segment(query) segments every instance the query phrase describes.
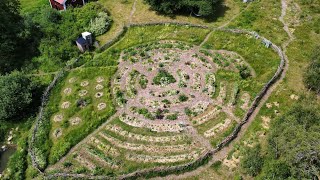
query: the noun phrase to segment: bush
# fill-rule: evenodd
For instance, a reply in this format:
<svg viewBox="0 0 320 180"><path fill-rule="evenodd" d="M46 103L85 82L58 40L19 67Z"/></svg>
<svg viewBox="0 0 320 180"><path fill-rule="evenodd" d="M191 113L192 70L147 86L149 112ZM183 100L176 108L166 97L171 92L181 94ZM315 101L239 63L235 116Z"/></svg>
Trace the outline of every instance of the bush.
<svg viewBox="0 0 320 180"><path fill-rule="evenodd" d="M0 119L3 120L8 120L17 117L25 112L25 111L28 107L32 101L32 89L33 91L34 87L32 84L31 80L21 73L19 72L14 72L12 73L4 76L0 76Z"/></svg>
<svg viewBox="0 0 320 180"><path fill-rule="evenodd" d="M245 79L251 76L251 74L250 70L247 66L243 65L239 65L241 66L238 66L238 68L241 78Z"/></svg>
<svg viewBox="0 0 320 180"><path fill-rule="evenodd" d="M290 108L289 112L272 122L270 129L271 130L268 136L268 144L272 160L277 162L271 162L274 166L290 168L284 172L280 172L276 169L266 167L266 176L270 176L272 174L278 174L284 176L289 176L289 175L295 179L315 179L320 171L320 154L315 152L320 152L319 142L320 136L319 132L320 128L319 124L320 120L320 116L319 105L310 98L303 100Z"/></svg>
<svg viewBox="0 0 320 180"><path fill-rule="evenodd" d="M167 85L173 83L177 82L176 81L174 77L170 73L165 70L159 70L158 74L154 77L153 82L154 84L159 85Z"/></svg>
<svg viewBox="0 0 320 180"><path fill-rule="evenodd" d="M306 87L316 92L316 93L320 93L320 46L319 46L314 49L314 50L310 65L307 68L304 75L304 82Z"/></svg>
<svg viewBox="0 0 320 180"><path fill-rule="evenodd" d="M245 172L251 176L255 176L259 174L262 168L263 164L263 158L260 153L261 149L261 148L259 145L252 148L248 148L246 152L246 153L241 161L241 167Z"/></svg>
<svg viewBox="0 0 320 180"><path fill-rule="evenodd" d="M180 95L178 99L179 99L180 102L184 102L188 100L188 97L186 95L182 94L183 95Z"/></svg>
<svg viewBox="0 0 320 180"><path fill-rule="evenodd" d="M94 35L98 36L104 34L109 28L111 23L111 19L108 15L108 14L104 12L100 12L99 14L98 12L98 17L97 17L93 20L91 20L89 27L89 31L93 33Z"/></svg>

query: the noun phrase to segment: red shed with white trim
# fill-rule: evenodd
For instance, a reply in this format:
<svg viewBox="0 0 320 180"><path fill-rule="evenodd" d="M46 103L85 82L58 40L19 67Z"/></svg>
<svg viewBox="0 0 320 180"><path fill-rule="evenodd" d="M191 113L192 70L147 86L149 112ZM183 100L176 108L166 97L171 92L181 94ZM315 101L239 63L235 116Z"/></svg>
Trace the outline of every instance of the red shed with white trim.
<svg viewBox="0 0 320 180"><path fill-rule="evenodd" d="M51 7L58 10L65 10L68 8L66 7L73 6L71 7L81 6L85 5L85 4L87 0L49 0Z"/></svg>

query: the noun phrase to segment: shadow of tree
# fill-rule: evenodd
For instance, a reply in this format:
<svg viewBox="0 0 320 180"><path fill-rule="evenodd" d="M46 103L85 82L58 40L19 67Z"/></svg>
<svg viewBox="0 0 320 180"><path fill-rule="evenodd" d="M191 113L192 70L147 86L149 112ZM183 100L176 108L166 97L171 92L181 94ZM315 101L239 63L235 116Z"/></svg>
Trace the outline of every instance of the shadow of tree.
<svg viewBox="0 0 320 180"><path fill-rule="evenodd" d="M156 14L159 15L168 17L173 20L175 20L177 16L189 16L196 17L202 19L206 22L208 23L216 21L219 18L224 17L225 13L230 9L229 7L225 5L224 1L220 1L217 5L216 10L211 16L200 16L193 12L195 12L199 10L193 10L189 8L185 8L175 12L174 14L168 14L160 12L155 10L151 7L148 9L151 11L156 11Z"/></svg>

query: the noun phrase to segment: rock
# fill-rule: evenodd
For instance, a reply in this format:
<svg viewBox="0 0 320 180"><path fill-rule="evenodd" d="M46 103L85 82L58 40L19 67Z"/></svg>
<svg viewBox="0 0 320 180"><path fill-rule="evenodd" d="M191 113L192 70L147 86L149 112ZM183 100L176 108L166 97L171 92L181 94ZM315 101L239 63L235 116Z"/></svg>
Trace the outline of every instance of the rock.
<svg viewBox="0 0 320 180"><path fill-rule="evenodd" d="M13 136L11 135L10 134L7 140L9 143L13 138Z"/></svg>

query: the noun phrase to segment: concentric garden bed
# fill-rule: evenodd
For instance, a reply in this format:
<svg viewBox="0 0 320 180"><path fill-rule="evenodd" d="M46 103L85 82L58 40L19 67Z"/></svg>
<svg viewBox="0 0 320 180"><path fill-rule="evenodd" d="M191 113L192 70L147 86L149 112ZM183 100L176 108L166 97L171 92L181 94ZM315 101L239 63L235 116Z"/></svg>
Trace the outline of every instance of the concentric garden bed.
<svg viewBox="0 0 320 180"><path fill-rule="evenodd" d="M254 68L263 66L266 59L272 64L271 69L275 70L279 61L276 54L270 49L265 48L260 42L251 37L223 32L219 32L219 38L214 32L203 47L198 47L201 41L196 39L191 41L189 37L181 38L175 38L174 33L179 33L181 27L171 26L151 26L150 29L143 27L130 28L123 38L84 67L71 71L63 81L54 90L53 94L59 93L59 98L52 97L48 107L54 107L50 114L51 124L50 138L52 142L49 158L50 167L45 171L50 174L56 173L118 176L141 170L156 167L169 167L194 161L226 137L241 120L244 114L249 108L254 97L272 74L262 69ZM69 149L106 120L106 124L62 158ZM232 44L223 44L224 48L219 48L221 42L212 42L217 38L224 39L220 41L228 42L233 39L235 44L242 46L239 50ZM152 34L153 31L164 33L157 39L151 35L142 42L144 34ZM198 30L203 33L197 37L203 39L207 30L192 27L188 33ZM118 59L117 72L115 66L106 61ZM245 45L255 47L255 50L243 51ZM110 115L114 113L114 105L117 113L110 119ZM254 59L258 55L265 59Z"/></svg>

